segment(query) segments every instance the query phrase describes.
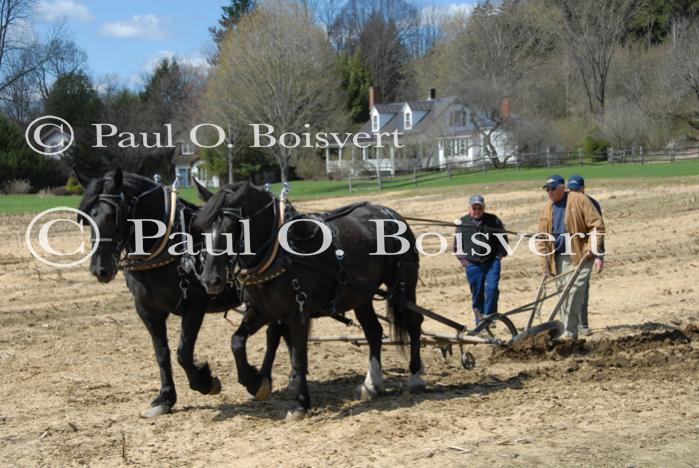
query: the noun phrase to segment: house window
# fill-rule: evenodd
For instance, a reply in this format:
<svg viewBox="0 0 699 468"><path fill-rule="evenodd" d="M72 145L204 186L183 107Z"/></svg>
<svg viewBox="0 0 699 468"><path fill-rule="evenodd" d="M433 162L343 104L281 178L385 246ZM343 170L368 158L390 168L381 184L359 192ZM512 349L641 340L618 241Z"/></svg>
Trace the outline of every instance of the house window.
<svg viewBox="0 0 699 468"><path fill-rule="evenodd" d="M375 114L372 115L372 132L378 132L379 130L379 115L375 113Z"/></svg>
<svg viewBox="0 0 699 468"><path fill-rule="evenodd" d="M462 110L457 111L452 111L450 114L450 127L466 127L466 112Z"/></svg>
<svg viewBox="0 0 699 468"><path fill-rule="evenodd" d="M408 130L412 129L412 112L408 110L406 110L404 114L404 127L407 131Z"/></svg>
<svg viewBox="0 0 699 468"><path fill-rule="evenodd" d="M181 149L181 153L184 155L190 155L194 154L192 144L188 142L183 142L182 145Z"/></svg>
<svg viewBox="0 0 699 468"><path fill-rule="evenodd" d="M458 154L461 155L466 155L468 150L468 139L464 138L462 138L458 140Z"/></svg>

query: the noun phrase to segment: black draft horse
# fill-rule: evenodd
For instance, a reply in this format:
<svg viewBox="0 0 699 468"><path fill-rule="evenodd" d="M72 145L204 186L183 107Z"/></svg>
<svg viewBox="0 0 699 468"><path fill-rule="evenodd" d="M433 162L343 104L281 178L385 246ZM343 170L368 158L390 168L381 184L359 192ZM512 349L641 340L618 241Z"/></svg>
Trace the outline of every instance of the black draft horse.
<svg viewBox="0 0 699 468"><path fill-rule="evenodd" d="M190 388L204 394L214 395L221 391L221 381L212 374L207 363L196 364L194 357L195 343L206 312L221 312L241 305L234 287L223 289L214 297L208 294L193 272L183 268L184 256L170 254L167 249L184 240L177 236L168 242L166 236L144 240L143 251L155 254L164 239L162 253L148 258L120 259L123 252L134 252L135 240L132 219L158 220L171 227L168 232L175 233L191 232L191 224L199 208L179 198L174 199L169 189L144 177L117 169L100 178L89 180L78 174L78 179L86 190L78 208L94 220L99 230L99 241L93 229L93 242L99 242L90 264L90 272L102 283L111 282L122 266L128 288L134 297L136 311L150 334L160 372L161 385L159 394L140 416L153 417L170 412L177 400L171 365L167 334L166 321L171 312L182 317L181 334L176 359L186 372ZM267 337L273 345L265 360L265 365L271 368L279 336L270 336L280 330L270 326ZM143 221L143 238L157 235L154 224Z"/></svg>
<svg viewBox="0 0 699 468"><path fill-rule="evenodd" d="M251 306L231 340L240 381L253 396L265 398L271 389L270 375L258 371L248 363L245 348L247 338L267 323L278 321L286 325L290 334L293 383L298 405L287 413L287 419L303 418L310 406L307 384L307 342L311 318L338 314L353 309L369 343L370 355L367 375L360 389L364 395L372 397L384 390L381 362L382 327L377 318L372 302L381 285L387 286L382 295L387 299L389 315L394 319L395 331L410 338L410 375L407 384L411 391L422 390L426 384L421 377L420 341L422 316L405 307L405 301L415 302L419 260L412 231L396 212L381 206L365 203L348 206L323 215L303 217L291 205L278 200L266 191L246 182L226 186L214 195L204 195L208 200L195 221L195 228L211 236L213 252L207 254L200 279L210 294L221 294L233 269ZM279 245L279 238L286 220L289 245ZM385 240L387 255L375 255L380 236ZM406 232L399 232L399 223L405 223ZM313 255L298 254L319 252Z"/></svg>

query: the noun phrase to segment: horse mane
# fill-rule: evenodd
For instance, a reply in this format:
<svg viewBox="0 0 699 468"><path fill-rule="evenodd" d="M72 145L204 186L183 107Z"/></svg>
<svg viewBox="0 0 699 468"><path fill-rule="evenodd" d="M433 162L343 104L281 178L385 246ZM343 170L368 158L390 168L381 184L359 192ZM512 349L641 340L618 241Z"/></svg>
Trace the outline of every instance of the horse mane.
<svg viewBox="0 0 699 468"><path fill-rule="evenodd" d="M99 195L103 193L105 188L114 189L106 184L111 184L114 172L110 171L105 176L98 178L92 180L86 189L78 209L84 212L88 212L99 198ZM121 191L130 196L136 196L154 187L157 184L149 178L133 173L123 172L123 181Z"/></svg>
<svg viewBox="0 0 699 468"><path fill-rule="evenodd" d="M203 231L207 229L214 222L225 202L227 193L236 191L250 182L237 182L232 184L228 184L224 186L209 199L199 210L193 223L193 228Z"/></svg>

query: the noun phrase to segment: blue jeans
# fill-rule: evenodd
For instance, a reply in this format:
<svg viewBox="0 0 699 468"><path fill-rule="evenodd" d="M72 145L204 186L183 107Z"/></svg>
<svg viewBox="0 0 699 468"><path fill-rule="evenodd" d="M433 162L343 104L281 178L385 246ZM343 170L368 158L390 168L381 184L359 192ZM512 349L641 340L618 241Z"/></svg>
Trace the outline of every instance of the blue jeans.
<svg viewBox="0 0 699 468"><path fill-rule="evenodd" d="M492 260L481 264L469 263L465 268L467 279L469 283L472 299L472 307L475 313L477 311L483 315L489 315L497 312L497 305L499 293L498 285L500 278L500 258L495 258ZM478 323L478 318L476 314L476 323Z"/></svg>

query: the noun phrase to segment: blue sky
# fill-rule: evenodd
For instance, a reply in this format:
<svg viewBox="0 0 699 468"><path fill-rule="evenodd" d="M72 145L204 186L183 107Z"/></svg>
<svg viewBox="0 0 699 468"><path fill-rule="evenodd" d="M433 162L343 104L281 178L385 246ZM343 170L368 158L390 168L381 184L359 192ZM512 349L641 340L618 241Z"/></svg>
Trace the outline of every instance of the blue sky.
<svg viewBox="0 0 699 468"><path fill-rule="evenodd" d="M88 54L88 69L97 80L108 74L116 74L122 82L131 86L138 86L140 80L161 58L175 55L181 60L202 66L205 62L206 50L212 46L208 28L216 24L221 13L221 6L227 4L228 0L139 0L37 0L36 14L43 23L64 22L74 41ZM447 7L462 3L474 3L473 0L435 0L435 4ZM432 0L420 0L417 4L432 5Z"/></svg>

